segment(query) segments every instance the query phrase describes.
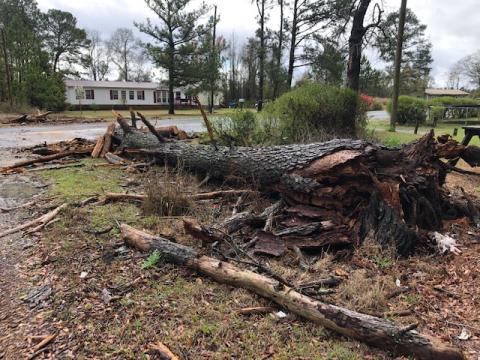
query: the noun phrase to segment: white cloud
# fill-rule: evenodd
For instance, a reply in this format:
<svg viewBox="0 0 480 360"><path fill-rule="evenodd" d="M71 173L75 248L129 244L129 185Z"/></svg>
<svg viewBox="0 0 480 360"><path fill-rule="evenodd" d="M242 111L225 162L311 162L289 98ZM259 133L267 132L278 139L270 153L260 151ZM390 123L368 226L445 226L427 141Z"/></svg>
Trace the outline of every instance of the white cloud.
<svg viewBox="0 0 480 360"><path fill-rule="evenodd" d="M480 29L477 25L478 10L478 0L461 0L454 2L450 0L410 0L407 5L412 8L422 22L428 25L427 33L433 44L434 69L433 74L438 84L444 85L447 72L451 65L461 58L477 50L477 46L480 42ZM89 29L97 29L107 38L117 27L133 27L135 21L140 22L149 17L155 20L155 15L142 0L50 0L38 0L39 6L44 10L51 8L57 8L72 12L77 18L80 26ZM250 0L206 0L208 6L217 3L221 21L219 25L219 33L230 39L232 32L237 33L237 38L241 39L254 34L256 27L256 9ZM400 0L384 0L385 8L390 11L397 9L400 4ZM268 11L272 24L277 24L277 11ZM197 7L201 0L194 0L193 5Z"/></svg>

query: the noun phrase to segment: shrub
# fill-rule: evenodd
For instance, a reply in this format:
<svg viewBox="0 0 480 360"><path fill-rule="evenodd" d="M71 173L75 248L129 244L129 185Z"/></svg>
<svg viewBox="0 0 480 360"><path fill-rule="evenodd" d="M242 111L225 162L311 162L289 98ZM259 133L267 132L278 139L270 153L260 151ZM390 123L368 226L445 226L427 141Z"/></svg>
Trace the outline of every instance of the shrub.
<svg viewBox="0 0 480 360"><path fill-rule="evenodd" d="M347 135L350 136L354 134L357 126L364 124L366 107L358 106L358 113L356 108L359 103L357 94L352 90L314 84L306 84L283 95L274 102L269 104L265 108L265 116L278 119L282 136L289 142L308 141Z"/></svg>
<svg viewBox="0 0 480 360"><path fill-rule="evenodd" d="M444 107L455 105L453 106L460 106L479 105L479 101L471 98L440 97L434 98L429 101L429 105L432 106L433 115L431 111L431 118L442 119L448 118L453 119L460 119L472 117L476 117L480 114L478 109L461 108L452 108L448 109Z"/></svg>
<svg viewBox="0 0 480 360"><path fill-rule="evenodd" d="M373 107L375 99L372 97L365 94L360 94L360 98L361 100L366 106L369 112L370 111Z"/></svg>
<svg viewBox="0 0 480 360"><path fill-rule="evenodd" d="M425 123L427 115L427 110L428 106L426 101L420 98L408 96L399 96L398 108L397 123L401 125L408 124L417 124L417 120L419 124ZM387 108L390 113L391 113L392 104L389 101Z"/></svg>
<svg viewBox="0 0 480 360"><path fill-rule="evenodd" d="M279 129L278 121L268 116L262 116L250 110L235 110L222 117L213 119L212 125L216 138L220 145L231 146L249 146L261 144L266 145L276 144L281 142L281 135Z"/></svg>
<svg viewBox="0 0 480 360"><path fill-rule="evenodd" d="M386 104L384 100L378 98L374 98L374 101L371 107L370 111L382 111L385 107Z"/></svg>

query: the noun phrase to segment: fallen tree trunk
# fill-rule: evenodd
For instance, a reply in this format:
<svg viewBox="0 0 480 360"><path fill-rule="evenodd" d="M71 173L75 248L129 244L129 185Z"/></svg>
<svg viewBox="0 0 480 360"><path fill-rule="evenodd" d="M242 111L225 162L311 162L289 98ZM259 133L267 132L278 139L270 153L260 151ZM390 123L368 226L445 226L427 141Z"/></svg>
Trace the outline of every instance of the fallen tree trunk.
<svg viewBox="0 0 480 360"><path fill-rule="evenodd" d="M416 246L430 241L426 235L428 231L442 231L444 220L451 220L468 216L473 222L478 216L467 207L458 205L443 186L449 168L441 159L462 158L472 165L480 162L480 149L461 145L451 139L443 137L437 143L432 132L417 141L398 149L390 149L360 140L339 139L321 143L278 146L259 148L230 148L188 144L178 141L159 143L155 136L133 129L123 120L119 119L121 126L114 135L115 142L125 149L133 149L137 153L152 157L158 162L183 166L191 171L209 175L213 179L224 179L254 184L263 190L278 192L290 207L306 206L314 210L301 211L290 217L290 224L300 223L311 214L316 214L316 222L333 221L334 230L308 236L315 240L306 242L299 236L288 238L289 245L304 248L352 244L357 246L366 236L373 236L381 245L394 244L399 255L406 256L412 253Z"/></svg>
<svg viewBox="0 0 480 360"><path fill-rule="evenodd" d="M30 115L25 114L10 121L13 123L17 123L36 122L45 122L48 118L49 115L53 113L52 111L48 111L44 113L37 112L39 113Z"/></svg>
<svg viewBox="0 0 480 360"><path fill-rule="evenodd" d="M0 173L5 173L16 169L21 168L39 163L43 163L51 161L60 159L71 156L80 155L90 154L92 151L91 147L90 149L78 150L66 151L61 153L45 156L34 159L21 161L14 164L6 167L0 168Z"/></svg>
<svg viewBox="0 0 480 360"><path fill-rule="evenodd" d="M437 340L397 326L389 321L321 302L301 294L277 281L250 271L243 270L225 262L205 256L201 256L194 249L175 243L163 238L155 237L124 224L121 227L122 237L128 245L144 252L158 250L166 261L185 266L212 278L219 282L246 289L271 300L292 312L306 319L314 322L342 335L361 341L373 346L402 355L413 355L420 359L443 360L465 359L460 350L448 346Z"/></svg>
<svg viewBox="0 0 480 360"><path fill-rule="evenodd" d="M212 192L187 195L191 200L208 200L222 198L229 198L238 196L244 194L253 194L254 192L250 190L226 190L224 191L218 191ZM147 199L147 195L141 194L112 193L105 193L105 201L109 202L112 201L143 201Z"/></svg>

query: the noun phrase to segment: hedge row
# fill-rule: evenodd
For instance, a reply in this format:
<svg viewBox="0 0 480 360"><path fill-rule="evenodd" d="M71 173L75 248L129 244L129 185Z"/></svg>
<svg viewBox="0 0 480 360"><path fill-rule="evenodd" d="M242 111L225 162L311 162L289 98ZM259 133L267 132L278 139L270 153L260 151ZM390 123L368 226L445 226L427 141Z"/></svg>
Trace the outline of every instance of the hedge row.
<svg viewBox="0 0 480 360"><path fill-rule="evenodd" d="M448 108L448 106L459 106L480 105L479 101L471 98L439 97L427 101L421 98L408 96L399 96L398 119L398 124L416 124L417 120L421 124L426 123L428 108L431 107L430 116L432 120L436 120L448 118L457 119L473 117L477 117L480 113L479 109L453 108ZM389 102L386 109L391 113L391 102Z"/></svg>

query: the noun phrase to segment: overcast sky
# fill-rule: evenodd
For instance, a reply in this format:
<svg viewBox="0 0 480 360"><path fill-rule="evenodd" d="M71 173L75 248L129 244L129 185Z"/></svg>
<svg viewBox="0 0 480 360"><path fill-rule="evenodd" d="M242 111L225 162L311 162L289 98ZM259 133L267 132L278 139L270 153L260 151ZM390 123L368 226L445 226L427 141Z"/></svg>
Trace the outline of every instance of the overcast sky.
<svg viewBox="0 0 480 360"><path fill-rule="evenodd" d="M408 6L413 9L421 21L428 25L427 33L433 45L433 75L437 86L444 86L447 73L451 65L461 58L477 50L477 45L480 49L480 28L477 24L479 12L478 8L479 0L408 0ZM37 0L42 10L55 8L71 12L76 16L81 27L98 30L107 38L117 27L133 27L133 21L141 22L148 17L154 19L154 15L141 0ZM206 0L207 4L217 4L221 20L219 27L220 33L229 39L234 31L238 39L242 39L253 34L256 27L256 9L250 0ZM387 10L397 9L400 5L400 0L383 0ZM201 0L193 0L199 3Z"/></svg>

